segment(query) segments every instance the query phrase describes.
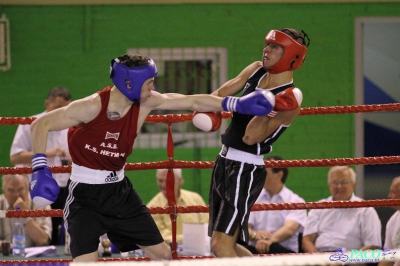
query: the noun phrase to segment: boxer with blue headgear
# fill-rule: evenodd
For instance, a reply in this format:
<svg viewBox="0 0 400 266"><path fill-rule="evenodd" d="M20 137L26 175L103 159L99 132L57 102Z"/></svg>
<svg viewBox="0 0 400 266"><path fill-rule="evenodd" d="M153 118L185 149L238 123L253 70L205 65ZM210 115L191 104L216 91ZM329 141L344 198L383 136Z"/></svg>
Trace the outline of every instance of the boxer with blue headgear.
<svg viewBox="0 0 400 266"><path fill-rule="evenodd" d="M225 98L206 94L186 95L178 93L161 93L154 90L154 78L157 74L156 64L148 57L136 54L125 54L111 61L110 78L115 85L105 87L100 91L73 102L67 106L44 114L36 119L30 126L32 145L32 176L30 186L30 195L35 204L42 207L54 202L58 197L60 191L57 182L53 177L47 162L46 148L47 138L52 130L68 129L68 144L72 163L69 192L74 195L65 206L64 221L71 240L69 247L74 262L84 261L89 262L98 262L97 241L105 231L117 248L123 253L141 247L151 260L172 260L171 250L165 242L148 210L134 189L124 170L128 157L132 154L135 141L146 119L152 110L187 110L207 112L222 111L230 111L257 116L270 113L274 105L272 92L265 91L255 91L241 98L230 96ZM136 156L141 156L136 152Z"/></svg>
<svg viewBox="0 0 400 266"><path fill-rule="evenodd" d="M140 101L141 89L144 83L147 79L155 77L158 73L156 65L152 59L148 57L148 65L142 66L129 67L120 62L120 61L117 57L111 61L110 72L110 77L114 84L121 92L124 95L131 101Z"/></svg>

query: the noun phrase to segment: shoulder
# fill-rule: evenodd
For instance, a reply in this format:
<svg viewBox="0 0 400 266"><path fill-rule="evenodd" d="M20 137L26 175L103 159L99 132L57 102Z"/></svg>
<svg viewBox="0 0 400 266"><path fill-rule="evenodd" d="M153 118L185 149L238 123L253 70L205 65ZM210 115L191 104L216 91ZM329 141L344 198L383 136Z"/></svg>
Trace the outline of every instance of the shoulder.
<svg viewBox="0 0 400 266"><path fill-rule="evenodd" d="M367 207L363 208L357 208L355 211L363 215L365 215L370 216L371 220L372 218L376 218L378 217L377 212L374 207ZM354 195L354 193L350 199L350 201L364 201L364 199Z"/></svg>
<svg viewBox="0 0 400 266"><path fill-rule="evenodd" d="M159 202L164 198L164 195L160 192L158 193L145 205L153 207L154 206L159 206Z"/></svg>
<svg viewBox="0 0 400 266"><path fill-rule="evenodd" d="M187 190L181 189L181 193L182 197L189 198L193 199L197 201L204 202L204 201L201 195L195 192Z"/></svg>
<svg viewBox="0 0 400 266"><path fill-rule="evenodd" d="M151 91L151 92L150 96L144 101L140 101L140 115L141 117L145 117L153 110L169 110L168 102L170 98L169 93L163 94L156 91Z"/></svg>
<svg viewBox="0 0 400 266"><path fill-rule="evenodd" d="M260 61L256 61L252 63L246 67L243 71L245 73L250 77L251 76L257 71L262 68L262 62Z"/></svg>
<svg viewBox="0 0 400 266"><path fill-rule="evenodd" d="M46 115L46 111L43 112L38 114L33 115L32 117L38 118L44 115L45 113Z"/></svg>
<svg viewBox="0 0 400 266"><path fill-rule="evenodd" d="M19 130L19 133L25 133L29 132L30 134L30 125L26 125L20 124L17 129L17 133ZM31 116L31 118L33 118L37 119L43 116L47 113L45 110L44 112L37 114Z"/></svg>
<svg viewBox="0 0 400 266"><path fill-rule="evenodd" d="M262 62L258 61L255 61L244 68L239 74L236 78L237 79L243 80L246 79L246 80L255 74L255 73L258 69L262 68Z"/></svg>
<svg viewBox="0 0 400 266"><path fill-rule="evenodd" d="M368 208L363 208L365 209L364 211L364 215L368 217L370 219L374 219L380 222L380 219L376 210L374 207L366 207Z"/></svg>
<svg viewBox="0 0 400 266"><path fill-rule="evenodd" d="M67 110L70 109L78 109L85 110L85 114L89 114L96 111L96 115L100 110L102 105L100 96L97 92L93 94L88 96L84 98L76 100L72 102L67 106L66 105Z"/></svg>
<svg viewBox="0 0 400 266"><path fill-rule="evenodd" d="M372 207L367 207L363 208L358 208L354 211L366 216L367 216L371 219L378 219L380 222L380 220L378 216L377 211ZM350 199L350 201L364 201L364 199L354 195L354 193Z"/></svg>
<svg viewBox="0 0 400 266"><path fill-rule="evenodd" d="M295 193L291 190L285 186L284 185L284 189L283 187L285 197L287 197L287 201L285 198L285 201L290 202L305 202L305 200L297 194Z"/></svg>
<svg viewBox="0 0 400 266"><path fill-rule="evenodd" d="M261 68L263 65L261 61L256 61L252 63L248 66L253 68L256 69Z"/></svg>
<svg viewBox="0 0 400 266"><path fill-rule="evenodd" d="M94 105L101 105L101 97L99 93L94 93L90 95L83 98L72 101L67 107L73 104L77 104Z"/></svg>
<svg viewBox="0 0 400 266"><path fill-rule="evenodd" d="M196 197L201 197L197 192L189 191L190 190L181 189L181 193L189 196Z"/></svg>
<svg viewBox="0 0 400 266"><path fill-rule="evenodd" d="M313 208L312 210L311 208L309 213L318 213L318 215L327 215L336 209L330 208ZM314 201L318 204L316 205L325 205L325 203L330 204L328 203L333 201L333 200L332 196L329 196L329 197L321 199L317 201Z"/></svg>
<svg viewBox="0 0 400 266"><path fill-rule="evenodd" d="M151 110L156 108L161 105L167 100L173 96L170 95L179 95L174 93L169 93L163 94L156 91L151 91L150 97L145 100L146 101L141 101L140 104L141 108L147 108Z"/></svg>
<svg viewBox="0 0 400 266"><path fill-rule="evenodd" d="M365 200L353 194L352 195L350 199L350 201L362 201Z"/></svg>
<svg viewBox="0 0 400 266"><path fill-rule="evenodd" d="M329 197L319 200L319 202L328 201L333 201L333 200L332 196L329 196Z"/></svg>
<svg viewBox="0 0 400 266"><path fill-rule="evenodd" d="M393 224L396 224L397 221L400 221L400 211L396 211L390 218L387 223L386 227L390 227L395 225ZM400 223L399 226L400 228Z"/></svg>

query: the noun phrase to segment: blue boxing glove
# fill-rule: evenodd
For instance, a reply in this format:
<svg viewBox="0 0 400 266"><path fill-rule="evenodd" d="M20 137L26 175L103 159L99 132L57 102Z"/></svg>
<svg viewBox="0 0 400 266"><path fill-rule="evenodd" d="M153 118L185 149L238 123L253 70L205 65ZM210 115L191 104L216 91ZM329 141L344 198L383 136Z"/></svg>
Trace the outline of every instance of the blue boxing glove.
<svg viewBox="0 0 400 266"><path fill-rule="evenodd" d="M222 102L222 106L225 111L230 111L237 112L242 114L258 116L263 116L269 114L272 110L275 104L275 96L270 91L264 90L257 90L243 97L236 97L228 96L224 98Z"/></svg>
<svg viewBox="0 0 400 266"><path fill-rule="evenodd" d="M33 202L38 206L43 207L51 204L57 199L60 189L57 183L52 176L51 170L47 167L47 155L38 153L40 154L35 154L32 158L32 168L33 172L30 184L30 195Z"/></svg>

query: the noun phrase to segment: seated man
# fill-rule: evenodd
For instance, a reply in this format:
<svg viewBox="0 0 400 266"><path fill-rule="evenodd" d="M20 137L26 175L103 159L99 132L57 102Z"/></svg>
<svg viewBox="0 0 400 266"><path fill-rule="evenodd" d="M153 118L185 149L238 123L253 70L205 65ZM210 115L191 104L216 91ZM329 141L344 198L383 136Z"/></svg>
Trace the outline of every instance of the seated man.
<svg viewBox="0 0 400 266"><path fill-rule="evenodd" d="M386 229L384 247L387 251L387 255L382 255L386 259L379 262L379 266L400 266L400 261L393 261L393 249L400 249L400 206L395 206L396 212L392 215L386 225ZM391 199L400 199L400 175L399 177L394 178L390 187L388 198Z"/></svg>
<svg viewBox="0 0 400 266"><path fill-rule="evenodd" d="M202 197L197 193L182 189L181 188L184 182L181 169L173 169L175 178L175 184L174 188L175 192L176 202L178 206L206 205ZM168 203L166 195L166 182L168 169L157 169L156 176L157 182L160 192L154 197L150 201L147 205L147 207L153 207L168 206ZM179 213L177 217L177 234L176 239L177 243L182 244L182 237L183 239L182 231L183 223L208 223L208 213ZM168 243L172 242L172 233L171 220L169 214L153 214L152 216L165 241Z"/></svg>
<svg viewBox="0 0 400 266"><path fill-rule="evenodd" d="M4 218L0 219L0 245L2 241L8 241L12 244L12 230L17 219L23 222L26 236L26 247L41 246L49 245L52 231L51 217L36 217L34 218ZM28 177L25 175L2 175L2 190L3 194L0 195L0 210L16 210L17 206L22 210L28 210L51 209L50 206L40 207L35 206L31 200L29 194L29 186Z"/></svg>
<svg viewBox="0 0 400 266"><path fill-rule="evenodd" d="M335 208L329 209L312 209L308 214L307 220L303 235L302 243L302 247L305 252L319 252L334 251L339 248L346 248L346 250L357 249L365 250L370 249L380 249L381 245L381 222L375 209L371 207L365 208L351 208L339 209ZM333 166L328 173L328 183L331 196L320 201L361 201L362 199L354 195L353 191L356 185L356 175L353 169L346 166Z"/></svg>
<svg viewBox="0 0 400 266"><path fill-rule="evenodd" d="M307 215L306 210L279 210L277 211L254 211L250 213L249 222L248 224L249 228L250 244L246 247L254 254L281 253L292 253L299 252L299 233L301 233L305 224ZM266 168L267 172L264 187L255 203L272 203L295 202L305 202L303 198L299 197L284 185L288 175L288 168ZM265 158L267 160L283 160L278 156Z"/></svg>
<svg viewBox="0 0 400 266"><path fill-rule="evenodd" d="M11 146L10 157L11 164L17 167L28 167L32 166L31 161L34 154L32 150L32 144L30 130L30 125L25 125L21 124L18 127ZM47 155L49 165L54 166L60 166L70 164L71 162L68 150L68 142L67 138L68 132L68 128L60 131L55 131L49 132L48 137L45 154ZM49 112L67 105L71 102L71 94L66 88L58 86L52 88L48 93L44 103L46 109L42 113L33 115L33 117L39 118ZM71 174L67 173L54 173L53 176L60 188L60 192L56 201L51 206L52 209L63 209L68 195L67 183ZM59 238L60 233L58 229L61 225L63 218L61 217L51 217L53 229L52 227L51 245L57 245L64 241ZM32 177L28 174L29 179Z"/></svg>

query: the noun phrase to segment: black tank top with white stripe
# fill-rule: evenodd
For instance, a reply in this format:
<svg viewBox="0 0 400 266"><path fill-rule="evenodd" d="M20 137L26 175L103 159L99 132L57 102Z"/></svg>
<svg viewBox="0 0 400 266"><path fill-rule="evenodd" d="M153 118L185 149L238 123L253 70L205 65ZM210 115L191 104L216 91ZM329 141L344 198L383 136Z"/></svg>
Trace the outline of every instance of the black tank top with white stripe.
<svg viewBox="0 0 400 266"><path fill-rule="evenodd" d="M272 151L272 145L280 136L286 129L290 125L281 125L261 143L257 143L253 145L248 145L243 142L242 139L245 133L246 128L248 124L254 116L249 115L245 115L233 112L233 116L230 124L226 131L221 135L222 139L222 144L239 150L253 154L258 155L269 153ZM262 78L267 74L266 70L264 68L260 67L247 81L243 89L242 96L244 96L250 93L255 91ZM269 90L275 95L280 92L290 87L295 86L291 83L276 87Z"/></svg>

